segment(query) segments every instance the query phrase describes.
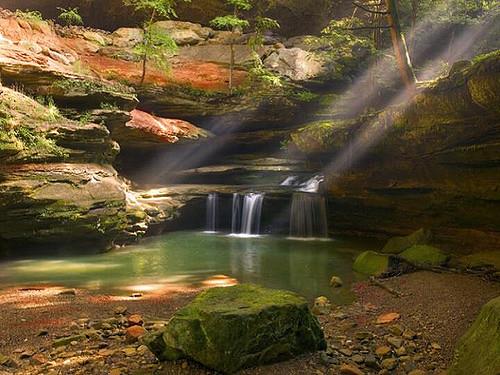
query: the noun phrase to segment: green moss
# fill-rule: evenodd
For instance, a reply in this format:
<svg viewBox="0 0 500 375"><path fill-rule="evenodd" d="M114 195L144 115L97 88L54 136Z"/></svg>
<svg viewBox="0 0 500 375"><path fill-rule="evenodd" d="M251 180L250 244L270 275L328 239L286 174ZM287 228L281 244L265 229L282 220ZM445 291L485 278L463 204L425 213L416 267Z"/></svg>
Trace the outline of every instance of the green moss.
<svg viewBox="0 0 500 375"><path fill-rule="evenodd" d="M410 263L417 266L440 266L445 264L448 260L449 256L445 254L439 249L431 246L425 245L415 245L406 250L400 254L401 257Z"/></svg>
<svg viewBox="0 0 500 375"><path fill-rule="evenodd" d="M451 375L468 375L472 374L491 375L497 375L500 370L500 296L484 305L474 323L466 333L460 340L457 347L455 359L452 366L448 372Z"/></svg>
<svg viewBox="0 0 500 375"><path fill-rule="evenodd" d="M476 268L493 267L498 270L500 270L500 251L488 251L476 253L459 258L459 261L461 265L472 269Z"/></svg>
<svg viewBox="0 0 500 375"><path fill-rule="evenodd" d="M254 285L243 285L225 288L214 288L201 293L193 302L176 313L163 332L146 337L145 341L151 350L162 360L173 360L184 357L192 358L210 368L226 373L231 373L244 368L289 358L302 353L323 349L327 346L317 319L310 313L306 300L291 292L267 289Z"/></svg>
<svg viewBox="0 0 500 375"><path fill-rule="evenodd" d="M381 252L385 254L398 254L411 247L415 245L427 244L431 239L432 235L430 231L423 228L418 230L407 236L399 237L394 237L388 240Z"/></svg>
<svg viewBox="0 0 500 375"><path fill-rule="evenodd" d="M371 251L366 251L359 255L356 259L354 263L353 268L355 271L365 275L379 276L389 271L389 256Z"/></svg>

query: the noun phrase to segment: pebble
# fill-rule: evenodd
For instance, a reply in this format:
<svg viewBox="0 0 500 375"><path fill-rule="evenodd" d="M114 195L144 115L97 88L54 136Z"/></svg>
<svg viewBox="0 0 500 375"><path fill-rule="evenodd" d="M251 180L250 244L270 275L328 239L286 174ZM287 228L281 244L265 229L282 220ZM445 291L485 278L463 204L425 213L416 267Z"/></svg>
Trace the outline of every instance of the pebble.
<svg viewBox="0 0 500 375"><path fill-rule="evenodd" d="M58 295L76 296L74 295L76 295L76 291L73 289L67 289L69 290L64 290L58 293Z"/></svg>
<svg viewBox="0 0 500 375"><path fill-rule="evenodd" d="M385 346L380 346L382 347L378 347L375 352L377 356L382 357L384 357L391 353L391 349L389 347Z"/></svg>
<svg viewBox="0 0 500 375"><path fill-rule="evenodd" d="M388 343L392 346L396 348L400 348L402 346L403 342L403 340L399 338L393 337L388 337L387 340Z"/></svg>
<svg viewBox="0 0 500 375"><path fill-rule="evenodd" d="M426 372L422 370L418 369L416 369L412 371L407 375L426 375Z"/></svg>
<svg viewBox="0 0 500 375"><path fill-rule="evenodd" d="M392 370L396 368L398 363L396 358L388 358L386 359L384 359L381 364L382 367L388 370Z"/></svg>
<svg viewBox="0 0 500 375"><path fill-rule="evenodd" d="M365 360L363 356L358 354L354 354L356 355L353 355L351 359L352 359L352 361L358 364L360 364L364 362Z"/></svg>
<svg viewBox="0 0 500 375"><path fill-rule="evenodd" d="M114 313L118 315L122 315L126 314L127 310L127 307L125 306L118 306L114 309Z"/></svg>
<svg viewBox="0 0 500 375"><path fill-rule="evenodd" d="M126 336L126 342L130 343L135 342L146 333L146 331L143 327L136 325L127 328L125 336Z"/></svg>
<svg viewBox="0 0 500 375"><path fill-rule="evenodd" d="M343 364L340 368L340 374L343 375L361 375L365 374L356 366L351 364Z"/></svg>
<svg viewBox="0 0 500 375"><path fill-rule="evenodd" d="M142 326L144 322L141 316L137 314L133 314L128 317L127 320L128 325L131 326L137 325Z"/></svg>
<svg viewBox="0 0 500 375"><path fill-rule="evenodd" d="M113 369L109 371L108 375L121 375L122 373L120 369Z"/></svg>
<svg viewBox="0 0 500 375"><path fill-rule="evenodd" d="M378 364L377 360L374 355L370 354L366 356L364 360L364 364L368 367L373 369L377 369L378 368Z"/></svg>
<svg viewBox="0 0 500 375"><path fill-rule="evenodd" d="M343 282L341 278L337 276L332 276L330 280L330 286L336 288L338 288L343 286Z"/></svg>
<svg viewBox="0 0 500 375"><path fill-rule="evenodd" d="M442 349L440 345L441 344L439 344L435 342L431 343L431 345L432 349L436 350L440 350Z"/></svg>
<svg viewBox="0 0 500 375"><path fill-rule="evenodd" d="M401 346L401 347L396 349L396 353L398 357L401 357L406 355L407 353L406 349L404 348L406 347Z"/></svg>
<svg viewBox="0 0 500 375"><path fill-rule="evenodd" d="M340 353L344 355L349 357L353 355L352 350L351 350L347 348L343 348L339 350Z"/></svg>
<svg viewBox="0 0 500 375"><path fill-rule="evenodd" d="M409 329L405 329L403 333L403 338L408 339L414 339L416 337L416 333Z"/></svg>
<svg viewBox="0 0 500 375"><path fill-rule="evenodd" d="M122 349L122 352L127 356L132 356L136 354L137 354L136 349L133 347L126 347Z"/></svg>
<svg viewBox="0 0 500 375"><path fill-rule="evenodd" d="M401 314L394 312L391 313L383 314L378 317L376 321L377 324L386 324L391 323L399 319Z"/></svg>
<svg viewBox="0 0 500 375"><path fill-rule="evenodd" d="M389 332L395 336L401 336L404 330L403 329L401 325L397 324L395 325L393 325L388 328Z"/></svg>

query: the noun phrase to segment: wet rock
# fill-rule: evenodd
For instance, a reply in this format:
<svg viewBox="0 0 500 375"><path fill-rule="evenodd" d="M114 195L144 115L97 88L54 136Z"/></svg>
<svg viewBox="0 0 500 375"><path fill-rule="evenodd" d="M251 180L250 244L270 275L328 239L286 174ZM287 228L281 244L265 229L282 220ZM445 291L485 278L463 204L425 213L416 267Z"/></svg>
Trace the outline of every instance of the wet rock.
<svg viewBox="0 0 500 375"><path fill-rule="evenodd" d="M405 250L415 245L423 245L428 243L432 238L432 233L426 229L422 228L407 236L401 237L394 237L389 240L381 251L382 253L389 254L400 254Z"/></svg>
<svg viewBox="0 0 500 375"><path fill-rule="evenodd" d="M321 296L315 299L312 309L312 312L317 315L323 315L328 314L331 310L331 304L327 297Z"/></svg>
<svg viewBox="0 0 500 375"><path fill-rule="evenodd" d="M352 361L358 364L362 364L365 360L365 359L362 355L358 354L354 354L356 355L353 355L351 359L352 359Z"/></svg>
<svg viewBox="0 0 500 375"><path fill-rule="evenodd" d="M362 371L356 366L352 364L343 364L340 368L340 374L345 375L362 375L365 373Z"/></svg>
<svg viewBox="0 0 500 375"><path fill-rule="evenodd" d="M343 282L341 278L337 276L332 276L330 280L330 286L336 288L338 288L343 286Z"/></svg>
<svg viewBox="0 0 500 375"><path fill-rule="evenodd" d="M146 334L147 332L144 328L138 325L134 325L127 328L125 336L126 336L126 342L130 343L135 342L140 338Z"/></svg>
<svg viewBox="0 0 500 375"><path fill-rule="evenodd" d="M386 358L388 359L384 359L381 364L382 367L388 370L394 370L398 365L398 360L394 358Z"/></svg>
<svg viewBox="0 0 500 375"><path fill-rule="evenodd" d="M114 313L118 315L125 315L127 311L127 307L125 306L118 306L114 309Z"/></svg>
<svg viewBox="0 0 500 375"><path fill-rule="evenodd" d="M134 315L130 315L127 319L127 322L129 326L139 325L143 325L144 322L142 317L141 316L137 314L132 314Z"/></svg>
<svg viewBox="0 0 500 375"><path fill-rule="evenodd" d="M52 344L54 348L65 346L71 344L72 342L76 342L85 340L87 338L85 334L78 334L80 335L76 335L64 337L54 340L53 344Z"/></svg>
<svg viewBox="0 0 500 375"><path fill-rule="evenodd" d="M399 348L402 346L403 342L404 341L400 338L393 337L389 337L388 336L387 341L391 346L395 348Z"/></svg>
<svg viewBox="0 0 500 375"><path fill-rule="evenodd" d="M376 349L375 352L377 356L382 358L390 354L391 352L391 351L390 347L386 346L381 346Z"/></svg>
<svg viewBox="0 0 500 375"><path fill-rule="evenodd" d="M427 266L432 267L445 265L449 258L449 256L445 254L438 248L426 245L416 245L409 248L400 254L400 257L412 264L416 266Z"/></svg>
<svg viewBox="0 0 500 375"><path fill-rule="evenodd" d="M326 349L326 343L318 321L310 312L306 300L291 292L267 289L253 285L242 284L237 286L210 289L199 294L195 300L174 315L164 330L144 337L144 342L160 360L173 360L181 358L190 358L210 368L223 372L234 372L240 369L294 357L300 353ZM268 340L271 336L279 339Z"/></svg>
<svg viewBox="0 0 500 375"><path fill-rule="evenodd" d="M383 314L378 317L376 321L376 324L386 324L391 323L399 319L400 319L400 314L395 312L393 312L389 313Z"/></svg>

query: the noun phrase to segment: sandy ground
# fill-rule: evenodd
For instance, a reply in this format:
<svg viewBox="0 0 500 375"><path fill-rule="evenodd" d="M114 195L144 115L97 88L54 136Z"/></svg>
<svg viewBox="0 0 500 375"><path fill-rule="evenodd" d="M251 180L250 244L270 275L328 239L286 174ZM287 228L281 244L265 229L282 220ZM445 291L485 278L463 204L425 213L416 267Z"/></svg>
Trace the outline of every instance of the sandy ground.
<svg viewBox="0 0 500 375"><path fill-rule="evenodd" d="M139 313L146 321L166 321L176 310L189 302L196 294L197 290L165 290L162 294L146 295L136 298L121 298L93 294L83 290L77 290L75 295L60 294L61 288L49 287L0 290L0 312L2 327L0 331L0 354L7 355L17 363L17 368L0 366L0 373L41 374L207 374L213 373L192 362L182 361L161 364L148 352L144 352L139 343L126 344L122 332L107 338L91 339L69 345L60 349L51 348L55 338L79 333L84 329L77 325L83 321L95 321L116 317L116 307L127 307L127 314ZM402 364L391 372L370 369L360 365L364 373L404 374L415 368L421 369L430 374L440 374L449 364L453 355L453 349L458 339L471 324L483 304L500 294L500 283L489 282L473 276L442 273L418 272L383 281L387 285L401 293L402 297L396 297L380 287L367 282L358 283L353 287L358 299L351 305L332 308L330 312L319 316L331 351L345 349L364 355L385 343L392 325L379 325L374 322L382 314L396 311L401 317L393 324L416 333L416 338L405 342L416 351L408 356L411 366ZM345 363L354 363L352 354L345 352L346 355L337 353L332 360L323 353L305 355L290 361L243 371L242 374L339 374L339 366ZM369 332L372 341L355 341L360 332ZM134 354L121 352L126 347L130 348Z"/></svg>

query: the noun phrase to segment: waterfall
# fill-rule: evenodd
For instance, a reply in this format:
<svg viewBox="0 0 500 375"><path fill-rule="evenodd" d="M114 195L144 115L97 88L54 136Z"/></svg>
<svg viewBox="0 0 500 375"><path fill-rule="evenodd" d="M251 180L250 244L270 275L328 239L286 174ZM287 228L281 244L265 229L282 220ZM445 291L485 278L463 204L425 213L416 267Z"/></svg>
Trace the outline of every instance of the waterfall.
<svg viewBox="0 0 500 375"><path fill-rule="evenodd" d="M328 229L326 211L326 201L324 196L319 194L313 193L298 192L293 194L291 209L290 226L290 237L309 238L328 238Z"/></svg>
<svg viewBox="0 0 500 375"><path fill-rule="evenodd" d="M241 227L242 209L242 196L238 193L233 193L232 212L232 216L231 233L234 234L239 233Z"/></svg>
<svg viewBox="0 0 500 375"><path fill-rule="evenodd" d="M319 190L320 186L324 181L324 176L322 175L316 175L311 178L300 185L300 187L299 191L304 192L313 193L317 193Z"/></svg>
<svg viewBox="0 0 500 375"><path fill-rule="evenodd" d="M217 224L218 202L218 194L216 193L210 193L207 198L206 221L206 231L209 232L216 232Z"/></svg>
<svg viewBox="0 0 500 375"><path fill-rule="evenodd" d="M264 194L258 193L246 193L243 197L239 194L233 194L232 230L232 235L258 235L260 232L260 226L262 207L264 196Z"/></svg>

